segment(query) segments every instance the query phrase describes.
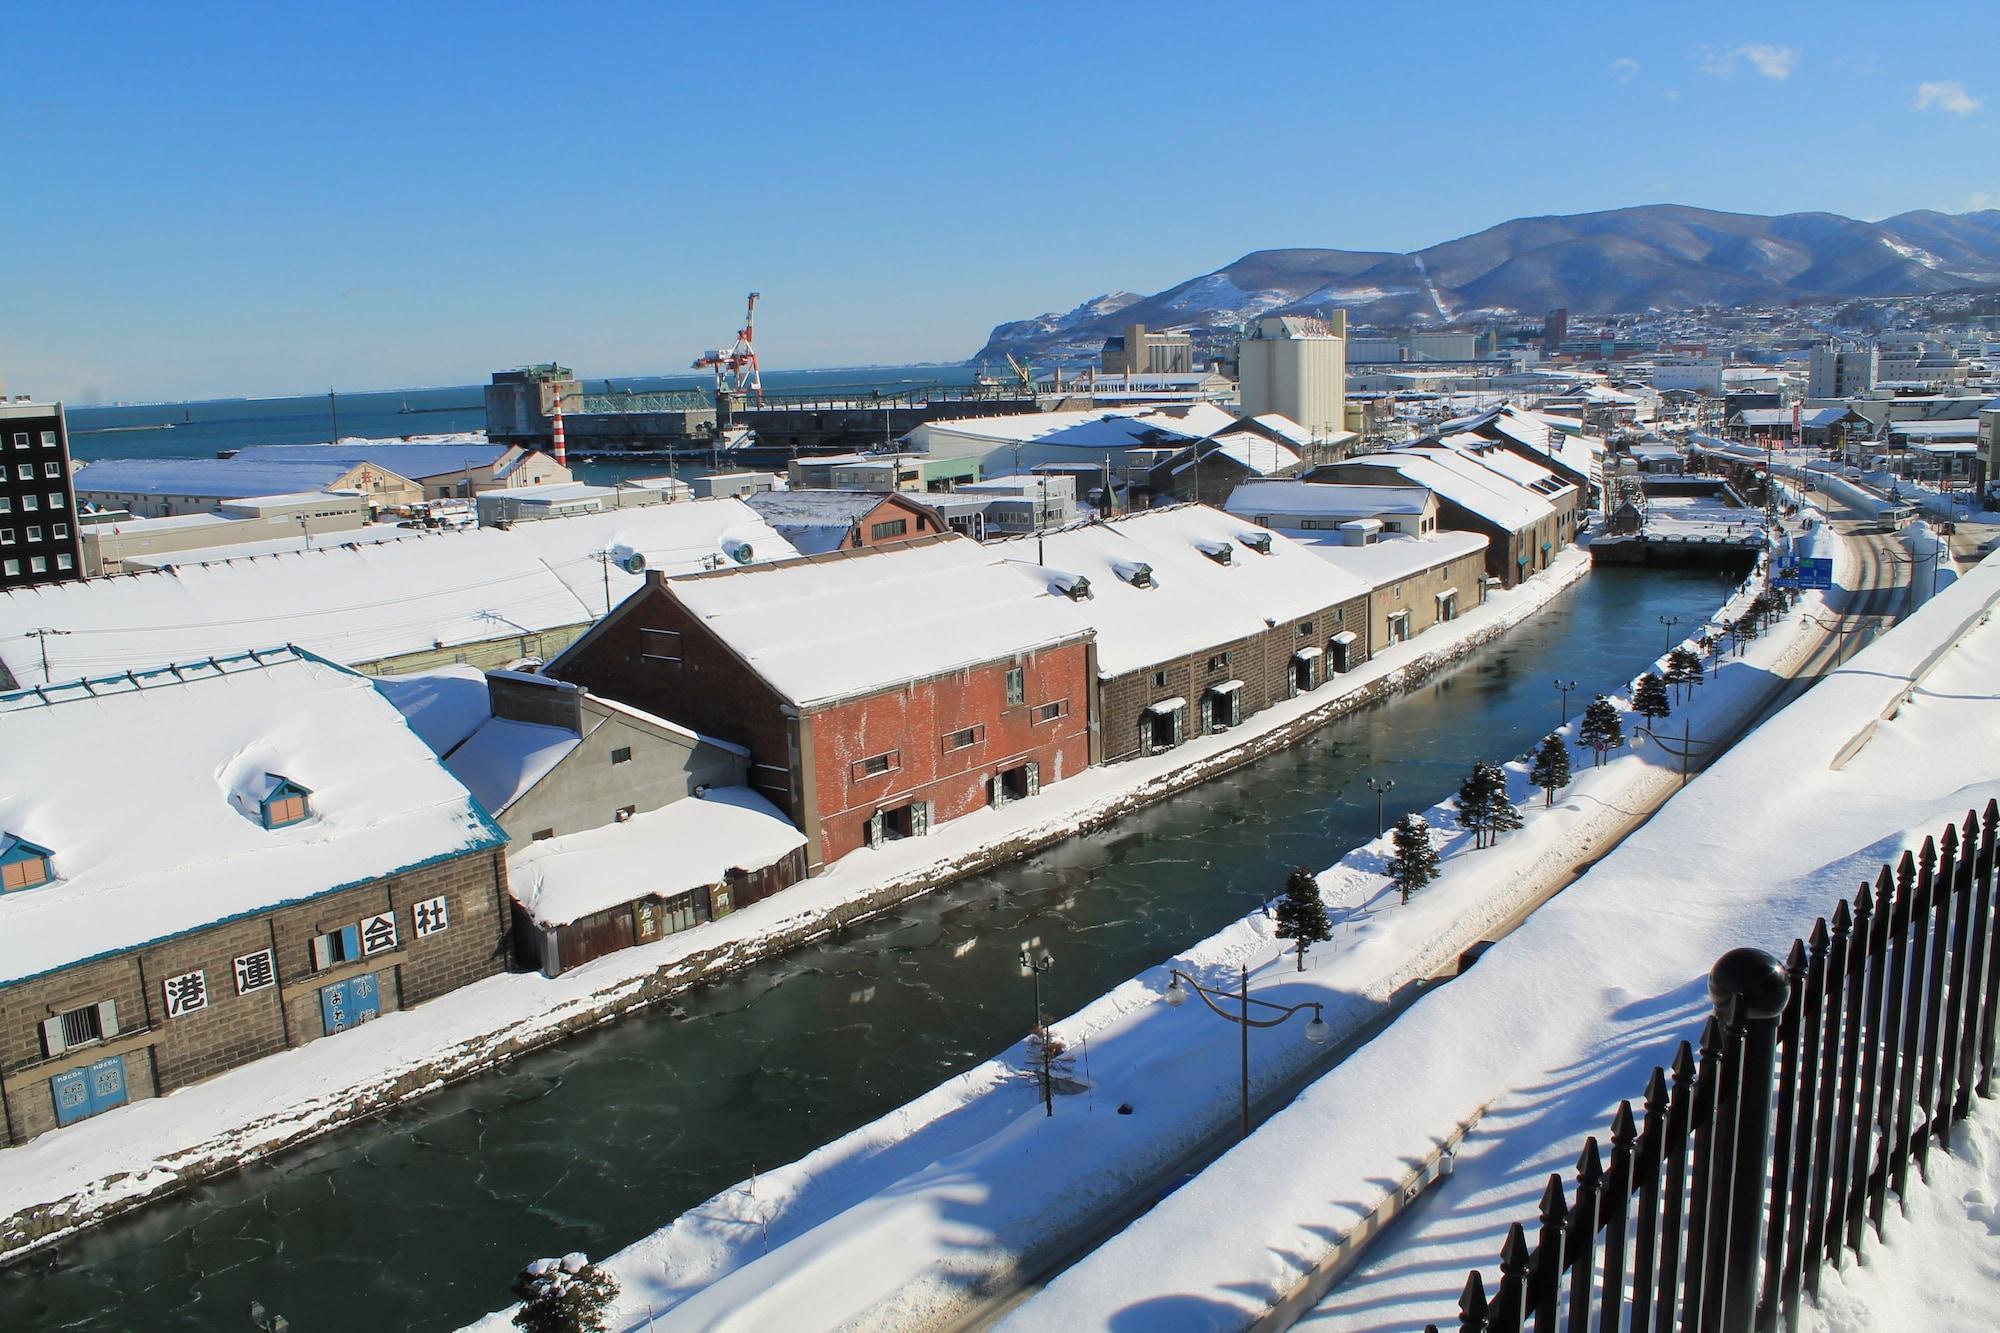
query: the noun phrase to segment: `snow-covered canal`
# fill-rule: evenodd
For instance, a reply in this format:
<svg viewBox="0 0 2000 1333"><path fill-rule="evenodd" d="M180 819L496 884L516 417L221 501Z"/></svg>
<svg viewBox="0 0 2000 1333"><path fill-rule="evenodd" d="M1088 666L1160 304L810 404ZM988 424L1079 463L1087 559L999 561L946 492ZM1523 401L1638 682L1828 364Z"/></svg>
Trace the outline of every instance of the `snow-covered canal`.
<svg viewBox="0 0 2000 1333"><path fill-rule="evenodd" d="M1057 962L1043 979L1049 1011L1060 1015L1239 915L1297 865L1324 866L1375 831L1376 801L1364 778L1393 778L1386 813L1427 806L1452 790L1473 758L1507 759L1528 749L1558 718L1554 678L1579 682L1571 701L1622 682L1663 648L1666 616L1688 625L1713 608L1734 583L1714 575L1604 568L1555 600L1540 617L1409 695L1338 721L1306 743L1025 861L966 881L818 945L641 1016L78 1238L0 1275L0 1329L246 1328L245 1305L259 1299L298 1330L449 1329L505 1303L511 1277L528 1258L579 1249L606 1255L754 1171L786 1161L906 1101L1019 1038L1033 1002L1014 960L1019 940L1038 936Z"/></svg>

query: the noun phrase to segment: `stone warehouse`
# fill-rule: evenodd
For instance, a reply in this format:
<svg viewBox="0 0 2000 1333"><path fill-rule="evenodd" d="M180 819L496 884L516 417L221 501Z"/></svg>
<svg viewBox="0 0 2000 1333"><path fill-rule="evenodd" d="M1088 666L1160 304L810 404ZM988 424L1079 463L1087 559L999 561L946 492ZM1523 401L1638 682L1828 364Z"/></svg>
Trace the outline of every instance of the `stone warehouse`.
<svg viewBox="0 0 2000 1333"><path fill-rule="evenodd" d="M0 1108L9 1145L425 1001L508 967L510 954L503 833L364 677L293 648L0 695L0 868Z"/></svg>
<svg viewBox="0 0 2000 1333"><path fill-rule="evenodd" d="M1018 538L994 546L1032 585L1072 600L1078 613L1096 631L1096 716L1102 760L1110 762L1169 750L1191 736L1227 730L1274 703L1313 691L1364 662L1369 654L1367 584L1313 555L1293 540L1206 506L1186 505L1141 512L1106 522L1081 524L1037 538Z"/></svg>

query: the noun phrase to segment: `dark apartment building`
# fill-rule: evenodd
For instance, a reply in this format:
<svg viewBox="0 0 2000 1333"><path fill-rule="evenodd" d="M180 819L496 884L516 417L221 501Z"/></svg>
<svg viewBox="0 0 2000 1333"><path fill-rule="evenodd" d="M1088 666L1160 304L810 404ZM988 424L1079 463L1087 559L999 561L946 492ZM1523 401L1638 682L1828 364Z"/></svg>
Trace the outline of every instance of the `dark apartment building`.
<svg viewBox="0 0 2000 1333"><path fill-rule="evenodd" d="M80 544L64 412L61 404L39 403L19 397L0 401L0 590L33 584L64 581L81 577Z"/></svg>

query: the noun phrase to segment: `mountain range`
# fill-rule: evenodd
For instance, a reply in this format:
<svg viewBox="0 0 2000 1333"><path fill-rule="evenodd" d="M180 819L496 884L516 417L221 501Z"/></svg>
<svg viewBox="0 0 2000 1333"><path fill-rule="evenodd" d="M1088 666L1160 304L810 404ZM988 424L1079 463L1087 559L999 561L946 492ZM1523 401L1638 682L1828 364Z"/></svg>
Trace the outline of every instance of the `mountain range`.
<svg viewBox="0 0 2000 1333"><path fill-rule="evenodd" d="M1347 309L1351 321L1392 327L1465 324L1519 318L1538 320L1550 308L1565 307L1574 315L1635 314L1697 307L1782 304L1794 300L1901 296L2000 283L2000 209L1954 214L1919 209L1872 223L1828 213L1736 214L1676 205L1650 205L1603 212L1518 219L1412 253L1326 249L1263 249L1150 296L1113 291L1069 310L998 325L974 360L1094 354L1103 339L1136 322L1154 329L1223 330L1265 314Z"/></svg>

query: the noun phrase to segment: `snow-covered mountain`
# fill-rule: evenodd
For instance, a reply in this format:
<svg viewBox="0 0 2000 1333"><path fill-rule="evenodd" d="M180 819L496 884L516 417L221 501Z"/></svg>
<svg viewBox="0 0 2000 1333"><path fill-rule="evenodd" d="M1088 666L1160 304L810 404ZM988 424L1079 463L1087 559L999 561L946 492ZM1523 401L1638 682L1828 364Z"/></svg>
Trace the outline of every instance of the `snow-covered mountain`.
<svg viewBox="0 0 2000 1333"><path fill-rule="evenodd" d="M1410 254L1319 249L1264 250L1145 298L1122 292L1096 298L1071 311L998 325L975 359L1093 353L1104 338L1135 322L1155 328L1223 329L1272 312L1314 312L1344 306L1355 320L1392 325L1442 324L1491 316L1536 318L1558 305L1580 315L1779 302L1800 298L1910 295L2000 282L2000 209L1954 215L1921 210L1870 223L1823 212L1765 216L1719 212L1675 205L1653 205L1605 212L1515 220Z"/></svg>

